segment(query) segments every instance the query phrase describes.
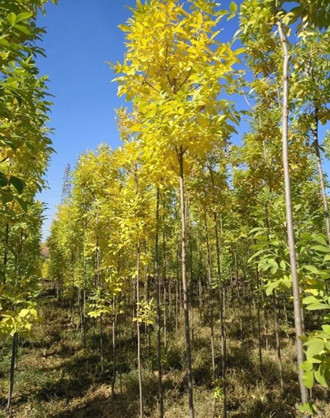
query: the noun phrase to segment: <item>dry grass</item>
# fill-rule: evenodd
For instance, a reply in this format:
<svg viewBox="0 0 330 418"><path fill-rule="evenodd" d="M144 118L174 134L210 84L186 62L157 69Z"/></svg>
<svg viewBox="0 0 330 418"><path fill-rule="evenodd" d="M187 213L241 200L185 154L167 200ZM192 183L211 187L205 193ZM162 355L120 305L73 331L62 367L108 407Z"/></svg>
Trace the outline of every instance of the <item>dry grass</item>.
<svg viewBox="0 0 330 418"><path fill-rule="evenodd" d="M20 344L13 402L9 417L16 418L103 418L131 418L138 416L138 382L136 368L135 339L128 321L118 346L118 361L121 371L121 377L117 376L116 397L112 396L110 387L112 367L110 329L105 327L105 373L100 373L99 337L97 328L90 327L87 339L89 348L83 349L79 332L70 326L66 310L50 301L42 309L43 320L34 331L34 336ZM228 339L227 377L228 417L247 418L288 418L298 416L295 406L299 396L295 366L295 349L292 339L283 334L281 341L285 385L284 391L280 391L276 353L271 329L269 333L271 346L270 350L263 349L263 371L260 375L257 339L253 325L255 318L244 318L245 323L249 324L244 334L244 340L240 341L240 327L237 315L228 311L227 329ZM221 415L221 396L215 401L213 395L222 379L212 382L211 365L210 331L206 319L195 310L194 317L193 364L195 409L197 418L210 418ZM163 354L165 403L166 418L185 418L189 416L185 371L185 345L183 328L177 333L168 331L168 351ZM156 341L153 333L151 341L152 351L148 352L146 335L144 335L145 345L143 351L145 416L154 418L158 417L157 394L157 363L155 353ZM1 353L5 354L0 362L0 405L4 406L8 387L6 376L9 366L9 343L2 346ZM313 392L324 417L330 417L329 396L321 387ZM217 377L220 377L220 345L219 324L215 323ZM287 330L290 336L293 330Z"/></svg>

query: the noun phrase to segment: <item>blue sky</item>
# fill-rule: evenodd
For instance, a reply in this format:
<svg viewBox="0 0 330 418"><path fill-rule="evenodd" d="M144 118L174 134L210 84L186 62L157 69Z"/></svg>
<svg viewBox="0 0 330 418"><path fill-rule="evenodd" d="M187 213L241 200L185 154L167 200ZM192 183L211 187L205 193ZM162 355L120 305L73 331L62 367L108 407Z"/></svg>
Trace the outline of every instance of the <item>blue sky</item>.
<svg viewBox="0 0 330 418"><path fill-rule="evenodd" d="M113 74L107 62L121 61L125 52L124 35L117 26L127 20L132 13L124 6L135 6L135 0L59 0L57 6L49 2L46 15L39 17L38 24L46 28L47 32L44 36L42 45L46 52L47 58L38 58L39 73L48 75L50 80L49 85L50 92L54 95L50 126L54 129L53 143L56 153L52 157L46 178L49 188L41 193L39 197L47 206L45 213L46 218L43 228L43 238L47 237L52 218L61 199L64 170L68 163L73 169L79 155L87 150L96 148L103 141L114 148L121 145L115 123L115 109L124 103L122 99L117 98L117 84L111 82ZM220 39L228 42L237 29L237 20L233 19L228 22L224 19L226 26ZM223 8L229 9L230 1L226 0L222 2Z"/></svg>
<svg viewBox="0 0 330 418"><path fill-rule="evenodd" d="M124 52L124 36L117 26L126 21L131 12L124 5L134 5L135 0L59 0L58 5L48 4L46 16L40 16L38 24L46 28L47 32L44 36L42 45L48 57L38 59L39 73L48 75L50 80L49 85L50 92L54 95L50 126L54 128L53 143L56 153L52 157L46 178L50 188L42 192L40 199L46 203L47 207L42 236L47 237L50 224L58 203L60 203L64 171L68 163L73 169L79 155L89 149L95 149L100 142L105 142L116 148L120 144L114 117L114 109L122 103L116 96L117 88L116 84L111 82L113 75L106 61L122 60Z"/></svg>
<svg viewBox="0 0 330 418"><path fill-rule="evenodd" d="M61 199L64 171L68 163L73 169L79 155L87 150L94 149L102 142L109 144L113 148L117 147L120 143L115 121L115 109L124 103L116 96L117 84L111 82L113 74L107 62L121 61L125 52L124 35L117 26L127 20L131 13L125 6L135 6L135 0L59 0L58 5L48 3L46 16L39 16L38 24L46 28L47 32L44 36L42 45L47 54L47 58L39 57L38 62L40 74L49 76L49 91L54 95L50 126L54 129L53 146L57 152L53 155L46 177L49 187L38 196L47 205L46 218L43 228L43 238L47 237L52 218ZM237 29L237 18L227 21L223 19L224 30L218 38L222 41L229 41ZM231 1L224 0L221 7L228 9ZM245 107L245 101L240 97L238 107ZM247 126L244 122L240 128L240 133Z"/></svg>

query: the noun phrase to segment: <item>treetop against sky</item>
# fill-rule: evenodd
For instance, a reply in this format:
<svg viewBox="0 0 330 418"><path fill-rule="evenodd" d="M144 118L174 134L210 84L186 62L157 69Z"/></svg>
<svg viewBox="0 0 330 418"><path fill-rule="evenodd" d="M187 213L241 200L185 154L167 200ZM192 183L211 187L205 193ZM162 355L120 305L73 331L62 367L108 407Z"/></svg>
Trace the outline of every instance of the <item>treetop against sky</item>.
<svg viewBox="0 0 330 418"><path fill-rule="evenodd" d="M61 199L64 172L68 163L73 169L81 152L96 148L102 142L111 145L112 149L120 145L120 141L115 119L115 109L124 104L124 99L117 96L118 84L110 82L115 76L108 63L114 63L122 60L125 50L125 33L118 28L119 24L124 24L131 15L129 7L135 7L135 0L99 0L95 2L88 0L65 0L56 5L48 2L45 15L40 15L38 24L46 29L42 44L47 56L37 58L41 74L48 75L50 92L54 95L51 116L50 127L54 128L53 145L56 152L52 156L46 179L50 188L43 191L39 197L47 205L46 218L43 228L43 237L47 237L51 221L57 205ZM218 38L222 43L231 41L239 25L238 16L228 20L225 16L219 23L220 32ZM243 117L235 135L230 139L235 143L239 143L248 126ZM237 110L249 108L243 96L235 95ZM231 1L226 0L221 3L221 9L229 10ZM330 163L325 162L325 172L330 173ZM324 137L325 127L320 126L320 138ZM235 69L244 68L244 62L240 65L236 64ZM238 49L241 45L236 41L235 45ZM240 0L236 4L241 4Z"/></svg>

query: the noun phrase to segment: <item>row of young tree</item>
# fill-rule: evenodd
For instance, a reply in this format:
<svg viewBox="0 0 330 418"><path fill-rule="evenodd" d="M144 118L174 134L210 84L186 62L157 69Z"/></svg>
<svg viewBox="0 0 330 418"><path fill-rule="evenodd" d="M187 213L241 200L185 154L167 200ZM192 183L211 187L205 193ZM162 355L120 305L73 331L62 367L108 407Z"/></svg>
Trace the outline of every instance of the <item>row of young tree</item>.
<svg viewBox="0 0 330 418"><path fill-rule="evenodd" d="M329 275L330 241L328 205L321 156L327 145L325 140L321 146L317 127L328 119L329 84L327 55L329 14L325 1L298 1L298 6L286 11L282 1L245 0L240 6L240 27L231 43L222 43L219 22L233 18L238 12L238 6L232 2L228 11L220 10L217 4L208 0L180 2L172 0L150 0L143 3L138 0L130 18L121 28L126 34L126 52L123 62L112 65L119 86L118 96L124 96L130 105L117 111L118 126L123 145L114 150L105 145L81 156L72 177L73 189L71 196L59 206L48 243L50 251L49 276L56 279L59 298L70 301L72 322L77 310L82 339L86 345L86 326L100 326L100 362L103 370L103 331L105 323L111 323L113 356L112 387L114 392L117 372L116 345L119 324L128 320L136 323L140 418L144 415L141 331L147 332L150 350L150 334L153 330L157 336L159 415L164 416L164 395L162 375L162 354L167 348L167 323L172 320L177 330L179 318L183 315L186 347L186 369L190 416L194 418L193 381L191 346L194 330L194 311L206 314L210 331L210 363L213 385L218 390L222 415L227 416L226 369L226 336L229 325L225 315L228 306L234 304L243 339L246 326L241 317L240 305L247 300L256 311L260 369L262 375L262 327L267 325L270 315L274 316L280 387L284 388L278 315L286 317L293 309L297 351L297 372L301 396L301 413L312 414L314 410L307 391L317 384L328 387L330 375ZM243 116L250 122L249 132L243 134L241 146L231 144L230 140ZM214 329L220 323L221 365L215 363ZM240 94L248 104L248 110L240 111L234 102ZM234 49L234 41L241 42L242 48ZM309 325L306 336L304 322Z"/></svg>
<svg viewBox="0 0 330 418"><path fill-rule="evenodd" d="M321 159L328 143L319 139L318 125L327 121L329 95L327 54L329 14L326 0L300 0L297 7L285 11L282 1L245 0L240 6L240 27L232 43L221 43L220 21L233 18L239 10L233 1L229 11L222 11L213 1L138 0L131 17L121 28L126 34L126 54L123 62L113 66L119 83L119 95L125 95L130 108L117 110L118 123L123 145L114 151L105 145L81 157L73 174L72 196L59 207L48 244L50 249L49 276L56 281L59 299L70 303L72 323L78 314L82 343L87 345L86 332L97 324L100 328L100 366L103 370L104 328L111 323L113 356L112 389L114 393L119 369L116 361L118 333L134 319L139 379L140 417L144 415L142 349L141 338L149 343L154 329L157 339L159 414L164 417L164 393L162 373L162 357L168 345L168 327L171 321L177 331L182 316L185 330L187 381L190 415L194 416L194 389L191 353L196 313L204 315L210 328L210 364L213 387L223 416L227 415L226 359L229 324L225 314L233 307L244 339L251 324L245 323L240 307L243 303L257 314L256 332L259 337L259 359L261 376L263 372L263 349L271 314L274 318L279 369L278 384L284 387L278 317L291 320L292 290L302 411L311 415L314 407L306 392L316 384L329 386L330 338L328 285L330 250L328 203ZM43 32L36 24L36 16L44 4L42 0L0 2L1 24L0 50L1 80L0 112L1 166L1 241L0 334L4 342L13 339L8 402L9 407L12 394L17 340L30 332L36 317L40 278L40 231L43 207L35 199L52 149L46 126L49 105L44 77L39 77L34 57L43 52L36 44ZM231 145L230 140L242 117L248 117L251 129L242 136L242 146ZM215 353L218 349L215 329L220 324L221 364L217 364ZM242 96L250 106L241 112L233 102ZM234 49L235 39L243 48Z"/></svg>
<svg viewBox="0 0 330 418"><path fill-rule="evenodd" d="M18 336L26 336L31 330L32 325L37 316L36 298L39 290L40 269L42 262L40 250L43 205L34 198L44 185L43 176L52 150L49 135L49 130L46 125L50 103L47 95L46 77L39 76L35 58L44 51L37 45L44 31L36 25L37 14L43 7L44 0L27 0L23 2L18 0L7 1L1 0L0 5L0 140L1 145L0 156L0 231L1 251L0 276L0 350L5 350L7 339L12 338L12 349L7 408L10 406L13 388L14 370Z"/></svg>

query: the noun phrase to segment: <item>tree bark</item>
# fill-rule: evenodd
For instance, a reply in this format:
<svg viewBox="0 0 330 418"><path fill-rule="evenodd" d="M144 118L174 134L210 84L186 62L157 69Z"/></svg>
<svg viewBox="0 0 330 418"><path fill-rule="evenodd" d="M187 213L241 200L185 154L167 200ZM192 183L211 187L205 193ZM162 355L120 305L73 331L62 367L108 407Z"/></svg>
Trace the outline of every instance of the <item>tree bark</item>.
<svg viewBox="0 0 330 418"><path fill-rule="evenodd" d="M139 392L139 414L140 418L143 418L143 401L142 378L141 355L141 336L140 331L139 312L140 290L139 282L140 278L140 242L137 249L137 261L136 266L137 270L136 281L136 298L137 304L136 313L137 335L137 350L138 370Z"/></svg>
<svg viewBox="0 0 330 418"><path fill-rule="evenodd" d="M179 165L180 171L179 179L180 183L180 193L181 213L182 235L182 279L183 301L184 316L185 328L186 350L186 369L188 385L190 418L194 418L193 389L192 369L191 362L191 347L190 340L189 319L188 296L186 274L186 216L185 199L184 176L184 152L181 146L178 152Z"/></svg>
<svg viewBox="0 0 330 418"><path fill-rule="evenodd" d="M303 344L301 339L304 335L301 313L300 291L297 270L297 266L295 244L294 229L292 213L291 191L289 165L288 150L288 109L289 87L289 77L288 73L289 67L289 56L286 37L283 31L281 20L278 23L279 34L283 53L283 92L282 115L283 166L284 172L285 197L287 230L291 269L293 290L294 306L294 313L296 337L296 344L299 382L302 402L304 405L308 400L308 394L302 379L302 371L300 366L304 360Z"/></svg>
<svg viewBox="0 0 330 418"><path fill-rule="evenodd" d="M212 263L210 250L209 239L207 220L206 215L205 216L206 239L207 256L206 260L209 291L210 318L211 322L210 326L211 330L211 355L212 373L212 377L213 383L215 380L215 361L214 338L214 318L213 299L214 299L213 295L212 280L211 273Z"/></svg>
<svg viewBox="0 0 330 418"><path fill-rule="evenodd" d="M3 267L4 268L3 275L3 284L6 284L6 269L8 258L8 251L9 233L9 225L7 221L5 229L5 237L4 248Z"/></svg>
<svg viewBox="0 0 330 418"><path fill-rule="evenodd" d="M315 106L314 117L314 121L315 125L313 129L313 143L316 157L318 172L322 198L323 204L326 231L328 243L330 244L330 225L329 214L328 203L325 184L322 166L318 137L318 112Z"/></svg>
<svg viewBox="0 0 330 418"><path fill-rule="evenodd" d="M164 416L163 398L162 379L161 353L161 317L160 298L160 294L161 288L159 274L159 199L160 195L159 188L157 188L156 203L156 224L155 247L155 270L156 292L157 314L157 355L158 377L158 382L159 410L160 418Z"/></svg>
<svg viewBox="0 0 330 418"><path fill-rule="evenodd" d="M115 388L117 369L117 349L116 344L117 324L117 314L115 311L115 296L113 296L112 305L113 313L112 334L112 344L113 364L113 374L111 382L112 394L113 398L115 395Z"/></svg>
<svg viewBox="0 0 330 418"><path fill-rule="evenodd" d="M226 339L224 323L224 306L223 285L221 282L221 274L220 251L220 247L218 229L217 213L214 211L214 225L216 241L217 266L219 285L220 319L221 344L221 361L222 379L223 401L223 418L227 418L227 393L226 388L227 384L226 379Z"/></svg>
<svg viewBox="0 0 330 418"><path fill-rule="evenodd" d="M260 374L262 377L263 371L262 348L261 328L260 312L261 308L261 301L260 292L258 292L257 297L257 314L258 334L258 346L259 362L259 366ZM257 290L259 290L260 286L259 276L258 267L256 270Z"/></svg>
<svg viewBox="0 0 330 418"><path fill-rule="evenodd" d="M7 403L7 410L9 410L11 404L13 389L14 383L15 363L17 346L17 342L18 336L17 332L15 332L12 338L12 344L11 363L10 368L9 387Z"/></svg>
<svg viewBox="0 0 330 418"><path fill-rule="evenodd" d="M277 300L275 292L275 290L273 290L272 299L273 297L273 302L274 322L274 326L276 341L276 346L279 370L280 386L283 391L284 384L283 383L283 369L281 357L280 337L279 332L278 318L277 311Z"/></svg>

